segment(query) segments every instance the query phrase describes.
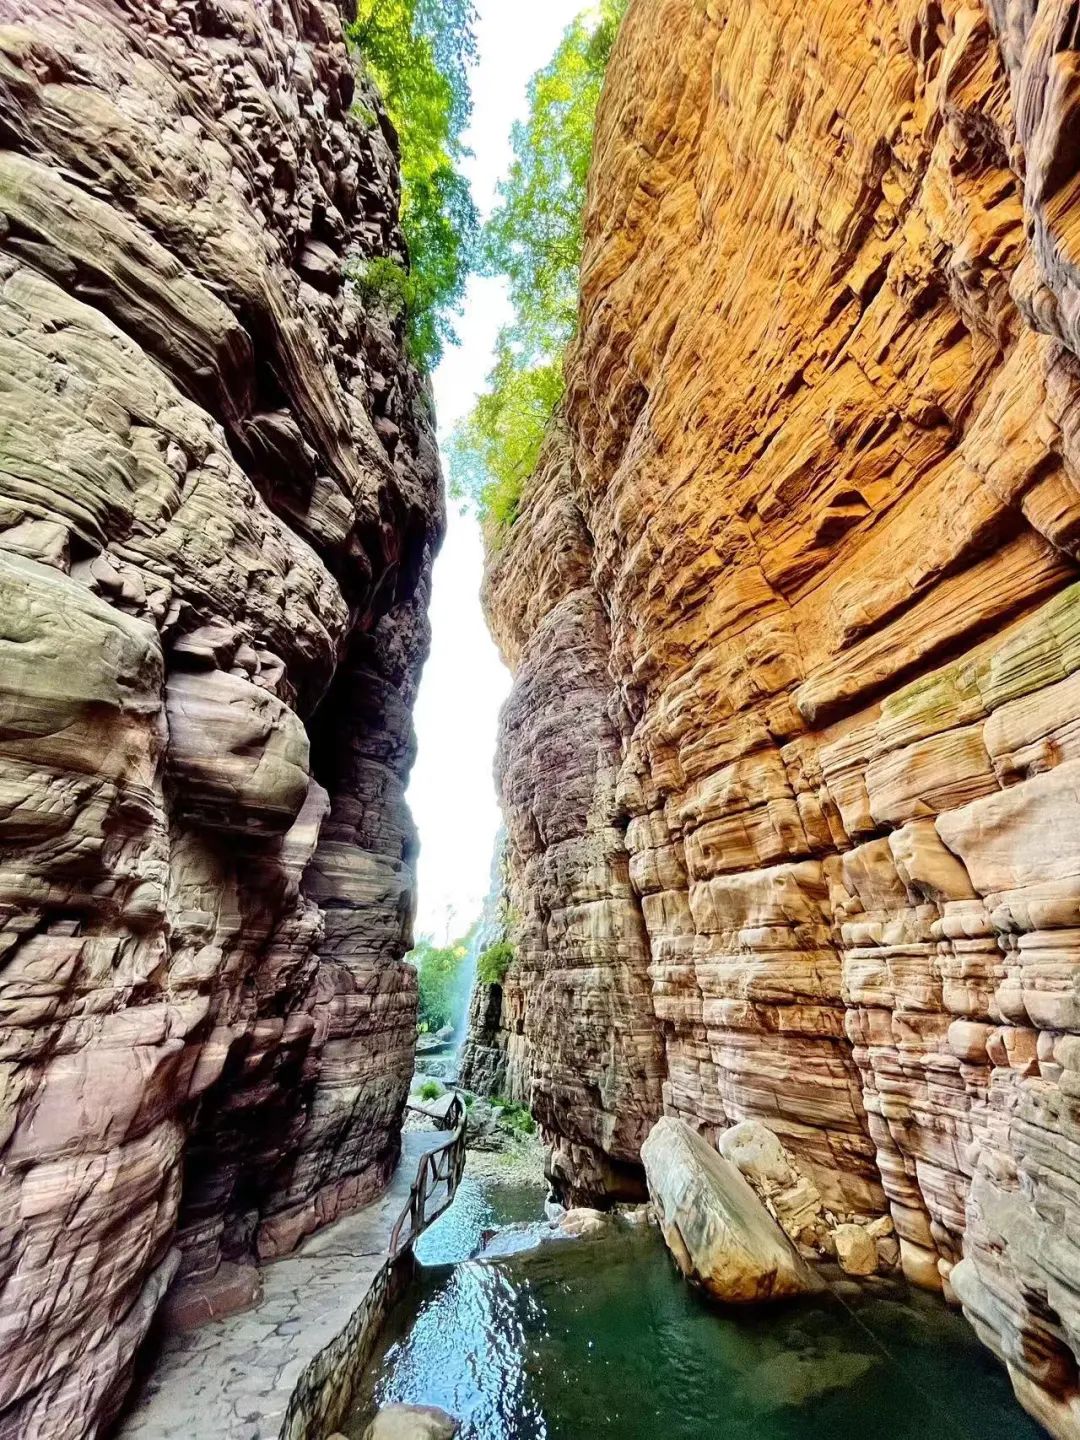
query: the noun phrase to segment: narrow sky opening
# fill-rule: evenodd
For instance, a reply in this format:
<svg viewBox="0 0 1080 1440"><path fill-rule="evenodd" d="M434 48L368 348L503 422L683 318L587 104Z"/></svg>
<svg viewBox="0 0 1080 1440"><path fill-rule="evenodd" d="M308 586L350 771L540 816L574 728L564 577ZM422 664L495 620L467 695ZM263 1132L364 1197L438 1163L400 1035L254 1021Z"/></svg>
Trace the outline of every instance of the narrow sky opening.
<svg viewBox="0 0 1080 1440"><path fill-rule="evenodd" d="M509 678L488 633L478 599L484 559L479 527L451 503L447 538L433 573L432 647L414 711L419 753L407 793L420 836L416 933L442 942L463 933L477 917L488 889L493 846L500 818L492 772L499 709L509 690ZM566 26L588 6L588 0L548 0L540 7L517 0L478 0L478 62L472 76L474 107L467 143L474 154L464 165L480 213L486 217L495 202L497 183L511 163L510 129L514 120L526 118L528 78L549 60ZM473 276L457 326L461 346L449 347L433 378L441 442L445 443L457 421L469 411L492 365L496 332L511 316L504 283Z"/></svg>

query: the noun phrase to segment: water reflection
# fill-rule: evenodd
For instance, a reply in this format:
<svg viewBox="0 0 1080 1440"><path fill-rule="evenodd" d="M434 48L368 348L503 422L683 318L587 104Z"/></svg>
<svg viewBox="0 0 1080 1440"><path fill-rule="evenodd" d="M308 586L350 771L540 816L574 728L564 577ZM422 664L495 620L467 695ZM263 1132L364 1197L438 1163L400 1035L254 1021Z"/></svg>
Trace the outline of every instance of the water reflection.
<svg viewBox="0 0 1080 1440"><path fill-rule="evenodd" d="M423 1302L409 1333L386 1352L383 1377L374 1389L376 1404L396 1402L436 1404L465 1421L464 1433L477 1436L547 1436L543 1413L529 1389L526 1366L529 1348L530 1306L519 1311L520 1287L501 1267L470 1262L449 1269Z"/></svg>
<svg viewBox="0 0 1080 1440"><path fill-rule="evenodd" d="M1005 1374L959 1317L930 1296L865 1296L848 1307L832 1297L746 1311L726 1311L706 1304L678 1278L656 1233L624 1230L611 1239L548 1246L536 1254L495 1263L473 1261L425 1270L389 1327L350 1432L359 1435L373 1405L398 1401L439 1405L462 1420L462 1440L580 1440L597 1435L627 1440L752 1440L862 1440L874 1433L893 1440L1036 1440L1041 1433L1014 1402ZM454 1224L428 1237L438 1251L456 1254L498 1216L499 1200L480 1188L469 1192ZM509 1207L519 1212L540 1202L536 1191Z"/></svg>
<svg viewBox="0 0 1080 1440"><path fill-rule="evenodd" d="M419 1239L414 1253L423 1266L447 1265L466 1260L479 1251L485 1231L519 1222L543 1220L544 1192L538 1187L475 1177L467 1174L462 1179L452 1205Z"/></svg>

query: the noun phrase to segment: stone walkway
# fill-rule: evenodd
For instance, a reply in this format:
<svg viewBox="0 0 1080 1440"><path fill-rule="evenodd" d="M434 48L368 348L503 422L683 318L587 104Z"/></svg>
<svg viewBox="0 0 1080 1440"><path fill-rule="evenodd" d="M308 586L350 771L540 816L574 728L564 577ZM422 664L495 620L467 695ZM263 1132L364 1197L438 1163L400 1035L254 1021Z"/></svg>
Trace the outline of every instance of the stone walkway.
<svg viewBox="0 0 1080 1440"><path fill-rule="evenodd" d="M378 1201L310 1238L296 1253L263 1268L263 1298L255 1308L165 1340L158 1360L117 1433L117 1440L276 1440L288 1415L290 1436L296 1434L296 1403L289 1417L290 1402L302 1380L310 1391L316 1389L308 1367L336 1341L347 1345L357 1338L359 1312L382 1271L391 1230L408 1197L422 1154L447 1142L446 1132L414 1131L402 1135L402 1158L391 1184Z"/></svg>

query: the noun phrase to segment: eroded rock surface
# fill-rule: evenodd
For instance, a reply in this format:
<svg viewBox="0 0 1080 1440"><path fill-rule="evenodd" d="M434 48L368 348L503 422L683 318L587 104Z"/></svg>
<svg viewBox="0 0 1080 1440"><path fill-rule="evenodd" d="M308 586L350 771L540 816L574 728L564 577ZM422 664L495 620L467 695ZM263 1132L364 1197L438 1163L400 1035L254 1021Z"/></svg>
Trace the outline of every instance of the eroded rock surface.
<svg viewBox="0 0 1080 1440"><path fill-rule="evenodd" d="M401 958L408 941L414 839L402 792L412 753L410 703L424 649L429 565L442 521L428 401L390 317L363 309L345 271L375 254L402 256L393 137L374 94L359 96L337 6L327 1L0 0L0 995L2 1002L0 1164L0 1435L95 1435L120 1403L135 1350L167 1291L176 1320L198 1319L251 1297L256 1256L270 1257L376 1192L393 1167L414 1042L415 982Z"/></svg>
<svg viewBox="0 0 1080 1440"><path fill-rule="evenodd" d="M460 1427L456 1420L438 1407L400 1404L384 1406L366 1430L364 1440L453 1440Z"/></svg>
<svg viewBox="0 0 1080 1440"><path fill-rule="evenodd" d="M484 593L494 635L515 674L515 686L501 718L497 769L505 819L509 914L513 916L515 959L497 997L478 990L471 1019L475 1043L498 1055L508 1098L529 1103L553 1146L552 1171L571 1204L595 1195L642 1199L638 1151L660 1108L662 1053L650 1001L648 937L631 879L615 789L619 763L619 730L607 711L612 691L607 667L610 639L607 616L591 583L592 543L573 495L567 433L555 428L517 524L491 566Z"/></svg>
<svg viewBox="0 0 1080 1440"><path fill-rule="evenodd" d="M601 100L587 214L579 338L570 362L564 461L542 463L489 570L492 627L519 678L505 718L501 767L514 903L524 918L525 951L504 985L502 1032L522 1061L544 1129L597 1198L613 1166L624 1183L643 1129L663 1110L714 1137L739 1120L761 1120L775 1131L836 1218L892 1216L906 1273L922 1283L956 1288L987 1341L1009 1361L1020 1395L1059 1435L1080 1435L1076 1075L1080 922L1080 332L1077 327L1079 37L1069 5L887 1L807 6L782 0L631 0Z"/></svg>
<svg viewBox="0 0 1080 1440"><path fill-rule="evenodd" d="M812 1291L816 1285L812 1272L736 1166L720 1154L687 1121L663 1116L650 1131L641 1149L652 1204L666 1243L683 1275L715 1299L729 1304L747 1304L788 1298Z"/></svg>

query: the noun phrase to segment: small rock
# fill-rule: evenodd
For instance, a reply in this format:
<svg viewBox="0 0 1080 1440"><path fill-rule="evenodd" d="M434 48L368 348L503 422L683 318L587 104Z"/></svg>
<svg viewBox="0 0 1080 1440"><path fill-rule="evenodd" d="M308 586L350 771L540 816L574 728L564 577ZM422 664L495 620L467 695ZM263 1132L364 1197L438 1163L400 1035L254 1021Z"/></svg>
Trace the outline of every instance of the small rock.
<svg viewBox="0 0 1080 1440"><path fill-rule="evenodd" d="M593 1235L607 1230L611 1218L603 1212L586 1207L578 1207L567 1211L558 1223L558 1229L565 1235L577 1238Z"/></svg>
<svg viewBox="0 0 1080 1440"><path fill-rule="evenodd" d="M870 1221L864 1223L863 1227L873 1239L878 1240L894 1235L894 1226L890 1215L883 1215Z"/></svg>
<svg viewBox="0 0 1080 1440"><path fill-rule="evenodd" d="M876 1273L878 1265L877 1246L873 1237L860 1225L850 1223L837 1226L832 1233L838 1261L844 1271L849 1275L868 1276Z"/></svg>
<svg viewBox="0 0 1080 1440"><path fill-rule="evenodd" d="M880 1269L886 1271L896 1270L900 1262L900 1246L898 1238L894 1235L881 1238L876 1241L876 1245Z"/></svg>
<svg viewBox="0 0 1080 1440"><path fill-rule="evenodd" d="M645 1227L655 1222L655 1216L651 1206L648 1202L637 1205L629 1205L620 1208L619 1215L627 1224L637 1227Z"/></svg>
<svg viewBox="0 0 1080 1440"><path fill-rule="evenodd" d="M459 1429L459 1422L439 1407L418 1405L390 1405L382 1408L364 1433L364 1440L453 1440Z"/></svg>

